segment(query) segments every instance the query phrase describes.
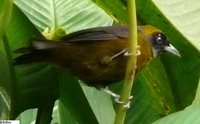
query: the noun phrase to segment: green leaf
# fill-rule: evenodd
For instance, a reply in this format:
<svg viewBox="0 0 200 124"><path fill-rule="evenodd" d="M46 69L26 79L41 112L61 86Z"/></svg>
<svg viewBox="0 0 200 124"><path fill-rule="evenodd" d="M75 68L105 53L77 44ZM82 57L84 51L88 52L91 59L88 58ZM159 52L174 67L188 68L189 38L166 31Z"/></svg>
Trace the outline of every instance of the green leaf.
<svg viewBox="0 0 200 124"><path fill-rule="evenodd" d="M190 106L189 106L185 109L181 111L171 114L170 115L163 118L154 122L153 124L199 124L200 122L199 113L200 115L200 106L198 105L192 105Z"/></svg>
<svg viewBox="0 0 200 124"><path fill-rule="evenodd" d="M161 13L160 14L159 8L161 8L161 6L156 7L154 3L145 1L142 1L138 2L138 13L141 13L140 19L142 19L144 23L145 22L156 26L159 27L166 33L170 40L179 51L182 57L180 58L173 57L169 55L162 56L162 61L166 69L166 71L170 80L171 85L173 94L175 98L175 102L177 109L182 109L184 108L191 103L194 98L195 90L196 89L199 78L200 72L200 59L198 59L198 55L199 57L200 55L199 51L196 48L196 46L191 45L191 42L187 36L180 33L181 28L177 28L173 26L170 22L171 21L172 23L172 20L166 20L166 16ZM173 9L172 8L167 11L172 11ZM181 14L181 9L179 9ZM193 4L195 5L195 1ZM173 7L176 8L176 6ZM187 76L184 75L187 74Z"/></svg>
<svg viewBox="0 0 200 124"><path fill-rule="evenodd" d="M6 55L6 51L4 51L4 47L6 46L3 41L2 38L5 33L6 28L9 23L12 9L12 2L10 0L6 1L0 0L0 26L1 24L0 29L0 61L1 59L0 64L1 64L0 67L1 67L0 72L0 86L4 87L4 89L9 90L10 90L9 81L10 83L10 76L8 70L8 62L7 60L8 56ZM5 10L6 9L8 10Z"/></svg>
<svg viewBox="0 0 200 124"><path fill-rule="evenodd" d="M10 104L9 96L8 95L5 90L1 87L0 88L0 119L4 120L9 119Z"/></svg>
<svg viewBox="0 0 200 124"><path fill-rule="evenodd" d="M20 114L20 116L16 119L19 120L20 120L20 124L29 124L34 123L36 117L37 111L36 109L29 109L31 110L27 110Z"/></svg>
<svg viewBox="0 0 200 124"><path fill-rule="evenodd" d="M20 67L16 67L16 78L18 80L13 80L10 82L5 82L11 85L9 85L10 90L6 92L10 93L11 99L11 118L14 118L20 114L24 110L40 106L46 103L40 101L44 101L48 103L49 101L54 100L58 97L58 92L56 88L59 85L55 84L57 79L58 82L58 78L56 76L57 72L55 71L51 71L52 69L50 66L41 64L40 65L36 65ZM34 27L20 11L15 6L13 9L13 13L11 19L11 21L7 29L6 36L3 40L5 40L5 42L9 42L10 46L11 52L15 49L23 46L27 44L27 40L31 38L36 36L41 37L40 33ZM12 74L11 79L15 79ZM45 91L52 91L50 92L43 92ZM16 54L12 55L16 57ZM10 73L11 73L9 69L8 71ZM10 65L11 67L14 65Z"/></svg>
<svg viewBox="0 0 200 124"><path fill-rule="evenodd" d="M80 86L77 80L77 79L72 78L71 74L67 73L69 72L64 72L61 78L60 85L60 96L61 103L60 105L62 109L60 109L61 117L61 123L65 124L69 121L75 123L80 122L78 123L84 124L89 123L98 124L96 123L105 124L111 124L114 122L115 112L112 105L112 102L109 96L101 91L96 91L98 90L91 87L85 86L83 83L80 88ZM72 118L71 116L75 117L75 119ZM71 114L68 113L71 112ZM76 118L77 121L75 121Z"/></svg>
<svg viewBox="0 0 200 124"><path fill-rule="evenodd" d="M195 105L200 105L200 77L199 80L198 87L196 93L195 98L192 104Z"/></svg>
<svg viewBox="0 0 200 124"><path fill-rule="evenodd" d="M160 58L154 60L141 72L137 76L133 93L134 98L132 102L132 106L127 114L126 123L150 123L167 115L178 110L181 110L187 106L193 101L200 73L199 35L199 25L198 16L200 11L197 11L199 7L195 0L187 1L163 1L137 0L137 6L138 20L144 24L150 24L160 28L167 34L171 42L179 51L182 57L178 58L164 53ZM72 117L70 123L103 123L107 124L112 122L115 113L112 107L110 99L104 94L95 89L84 86L80 87L76 79L66 73L62 74L62 81L58 76L60 71L56 70L53 66L44 63L39 65L21 66L16 68L18 82L13 81L13 76L10 77L10 72L5 50L1 41L0 44L0 86L2 86L10 93L14 93L12 99L15 116L24 110L34 107L39 107L41 102L56 99L58 94L58 83L60 86L60 98L63 105L60 109L60 113L68 112L66 119L62 115L61 122L64 123ZM53 32L59 29L64 29L67 33L86 28L111 24L112 20L103 12L89 1L77 0L46 0L40 1L34 0L30 1L16 0L15 2L41 32L49 26ZM14 7L13 15L6 34L5 40L9 42L11 50L24 46L28 44L27 40L34 37L43 37L28 20L18 9ZM121 20L127 20L126 8L118 1L108 5L107 1L103 2L95 0L96 3L106 5L99 5L106 8L107 13ZM198 118L195 112L199 115L198 106L191 105L186 109L182 111L185 114L180 114L185 119L188 117L194 120ZM166 122L178 118L180 123L188 122L180 120L179 112L172 115L172 119L167 117ZM111 117L107 119L109 112ZM188 112L190 116L185 116ZM101 103L100 107L97 103Z"/></svg>
<svg viewBox="0 0 200 124"><path fill-rule="evenodd" d="M69 110L79 123L82 124L90 123L94 124L98 124L98 122L86 98L86 97L83 92L79 84L77 79L73 78L73 76L69 73L65 71L62 72L65 72L61 75L60 82L60 98L61 102L65 105L66 109ZM64 120L61 120L61 122L64 122Z"/></svg>
<svg viewBox="0 0 200 124"><path fill-rule="evenodd" d="M110 96L102 91L98 90L93 87L89 87L83 84L81 85L84 92L92 109L93 109L95 115L99 123L100 124L113 124L114 122L115 115L115 111L113 107L113 102L112 104L111 96Z"/></svg>
<svg viewBox="0 0 200 124"><path fill-rule="evenodd" d="M158 8L165 16L170 22L185 38L195 47L200 51L200 31L198 27L200 27L200 17L198 16L196 16L200 14L199 8L200 10L200 5L198 4L199 2L195 0L185 1L184 0L178 1L173 1L157 0L153 0L154 3Z"/></svg>
<svg viewBox="0 0 200 124"><path fill-rule="evenodd" d="M67 33L85 28L93 27L101 25L102 26L107 25L112 23L112 19L107 15L100 9L89 1L75 0L67 1L61 0L63 1L51 1L47 0L42 2L32 1L16 1L16 3L25 13L33 23L37 26L40 31L42 31L47 27L51 27L54 31L58 29L64 29ZM83 93L82 89L76 87L70 88L69 87L74 85L73 81L71 81L70 76L67 79L67 74L64 79L60 82L61 92L60 98L66 109L62 109L59 111L64 112L63 110L69 109L72 114L77 120L80 123L98 123L87 101L86 102L86 98ZM79 98L83 102L73 102L75 96L71 95L69 95L73 93L73 94L77 94L80 93ZM84 113L80 115L79 114L82 108L85 111L87 111L87 114ZM73 89L73 91L69 90L69 93L65 93L66 89ZM64 123L65 119L61 118L61 122ZM68 86L65 82L69 82ZM109 117L108 122L111 121ZM85 9L80 9L78 8L83 8ZM90 99L93 100L95 99Z"/></svg>
<svg viewBox="0 0 200 124"><path fill-rule="evenodd" d="M112 17L113 17L114 20L118 23L127 23L128 21L128 12L126 6L119 0L90 0L93 2L103 9L104 11Z"/></svg>
<svg viewBox="0 0 200 124"><path fill-rule="evenodd" d="M78 124L78 122L72 114L65 106L60 100L58 106L59 108L59 110L60 124L70 123L68 124Z"/></svg>
<svg viewBox="0 0 200 124"><path fill-rule="evenodd" d="M199 79L199 84L196 95L195 100L194 99L193 104L184 109L185 110L179 111L177 112L169 115L165 117L154 122L153 124L196 124L200 123L199 115L200 113L200 101L199 103L200 95L200 91L199 93L200 85L200 81Z"/></svg>
<svg viewBox="0 0 200 124"><path fill-rule="evenodd" d="M195 0L184 2L186 1L164 1L156 0L152 1L148 0L136 0L137 6L137 13L138 21L143 24L148 24L153 25L159 28L166 33L169 38L171 43L178 49L182 57L180 58L175 57L168 54L162 54L159 61L154 61L139 74L136 79L135 86L133 93L134 98L132 102L132 106L127 114L126 122L127 124L138 123L150 123L155 120L167 115L178 110L182 109L191 104L194 98L197 85L199 79L200 71L200 66L199 41L198 28L199 23L198 18L200 17L194 16L200 14L200 11L197 11L199 7ZM112 8L117 8L117 5L113 4L113 6L104 10L113 10ZM183 17L185 21L181 21ZM106 5L98 5L100 6L104 6ZM123 2L125 0L120 0ZM103 4L106 2L101 2ZM148 69L149 71L145 70Z"/></svg>
<svg viewBox="0 0 200 124"><path fill-rule="evenodd" d="M25 13L29 18L36 26L41 31L48 27L52 28L55 30L59 28L60 28L64 29L67 33L86 28L99 26L103 26L112 24L112 19L107 15L99 8L93 4L92 4L90 0L47 0L39 1L35 0L29 1L20 0L16 0L15 2Z"/></svg>
<svg viewBox="0 0 200 124"><path fill-rule="evenodd" d="M164 67L158 58L153 60L152 60L149 65L136 75L136 78L134 83L135 85L133 89L133 98L132 102L131 107L127 113L125 124L139 123L145 123L147 124L152 122L175 111L175 108L173 96L170 85L169 84L169 80L166 74Z"/></svg>
<svg viewBox="0 0 200 124"><path fill-rule="evenodd" d="M7 26L9 23L12 10L12 6L13 4L12 0L5 0L0 2L2 6L0 6L0 11L1 9L0 16L0 25L1 23L0 30L0 37L2 37L5 31Z"/></svg>
<svg viewBox="0 0 200 124"><path fill-rule="evenodd" d="M1 59L0 64L0 69L1 67L0 72L0 87L4 87L5 90L9 93L10 93L10 77L8 67L8 63L6 55L4 49L3 41L1 39L0 42L0 61Z"/></svg>

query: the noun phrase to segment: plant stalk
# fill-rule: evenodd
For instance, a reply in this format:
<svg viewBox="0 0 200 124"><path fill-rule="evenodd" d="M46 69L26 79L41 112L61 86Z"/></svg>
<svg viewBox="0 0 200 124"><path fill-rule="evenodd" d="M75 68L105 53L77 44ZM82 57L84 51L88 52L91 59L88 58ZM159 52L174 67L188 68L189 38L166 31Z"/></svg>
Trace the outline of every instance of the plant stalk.
<svg viewBox="0 0 200 124"><path fill-rule="evenodd" d="M134 80L135 72L136 68L137 56L136 57L137 49L137 26L136 11L136 7L135 0L128 0L128 4L129 22L129 48L128 46L129 53L134 53L134 54L129 56L127 64L126 72L125 77L123 84L122 89L120 96L121 96L120 101L124 101L126 103L122 104L118 104L116 110L116 116L114 124L123 124L125 120L127 109L123 107L128 102L130 97L133 84Z"/></svg>

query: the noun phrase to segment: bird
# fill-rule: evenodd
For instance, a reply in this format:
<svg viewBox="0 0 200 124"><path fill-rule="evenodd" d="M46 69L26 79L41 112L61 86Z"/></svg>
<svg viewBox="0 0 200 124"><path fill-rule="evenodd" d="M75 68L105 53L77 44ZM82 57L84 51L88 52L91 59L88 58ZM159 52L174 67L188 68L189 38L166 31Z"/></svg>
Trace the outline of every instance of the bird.
<svg viewBox="0 0 200 124"><path fill-rule="evenodd" d="M31 39L29 44L31 45L16 49L14 52L20 55L13 59L13 64L17 66L20 65L25 65L44 62L54 64L61 68L64 68L68 70L75 76L79 79L83 81L89 86L96 87L94 88L100 89L105 87L116 82L123 80L125 73L128 56L133 55L133 53L129 53L128 47L129 37L129 30L128 26L107 26L103 27L97 27L93 28L85 29L71 33L62 37L58 40L36 39ZM146 65L155 57L161 53L168 52L180 57L180 54L177 49L170 44L166 34L157 28L148 24L143 26L137 26L138 38L138 42L137 65L136 73L140 71Z"/></svg>

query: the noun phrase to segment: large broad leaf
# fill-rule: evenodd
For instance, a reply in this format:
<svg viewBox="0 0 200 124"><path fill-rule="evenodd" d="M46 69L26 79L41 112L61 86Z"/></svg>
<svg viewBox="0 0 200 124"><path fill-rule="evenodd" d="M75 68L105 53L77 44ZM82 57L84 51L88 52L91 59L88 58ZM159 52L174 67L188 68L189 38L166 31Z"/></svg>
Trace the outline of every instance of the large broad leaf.
<svg viewBox="0 0 200 124"><path fill-rule="evenodd" d="M138 73L134 83L135 83L135 87L133 89L133 96L134 98L132 102L132 106L128 112L126 118L126 124L139 123L143 123L147 124L151 123L151 122L169 114L170 113L175 111L175 108L173 96L171 90L171 88L169 84L169 80L166 74L164 67L158 58L153 60L152 60L149 66L145 67L142 71Z"/></svg>
<svg viewBox="0 0 200 124"><path fill-rule="evenodd" d="M128 22L128 17L127 8L123 3L123 1L117 0L104 0L106 1L100 0L90 0L99 6L112 17L113 17L114 20L118 23L124 23L124 24Z"/></svg>
<svg viewBox="0 0 200 124"><path fill-rule="evenodd" d="M6 83L10 84L10 90L7 90L11 97L11 118L14 118L18 116L18 114L27 109L28 109L41 106L47 102L54 101L57 97L58 99L58 84L56 84L56 80L58 79L56 76L57 71L51 71L52 68L50 66L42 64L38 65L34 65L27 67L26 66L16 67L16 74L13 74L14 70L13 66L12 64L7 67L9 73L10 73L11 78L10 76L11 81ZM27 40L32 37L37 37L35 36L41 37L40 33L39 33L23 14L21 11L20 11L15 7L14 6L11 21L7 29L6 35L3 38L4 42L6 43L6 42L10 44L10 52L11 52L15 49L27 44ZM48 91L49 89L51 92L45 92L43 91ZM42 103L41 102L41 101L46 101ZM10 53L5 53L8 54L12 54ZM13 60L8 60L11 61ZM11 63L13 62L8 62Z"/></svg>
<svg viewBox="0 0 200 124"><path fill-rule="evenodd" d="M164 0L153 0L154 3L171 23L172 23L175 28L195 47L200 51L200 36L199 34L200 32L198 27L200 27L200 17L198 16L200 12L199 10L200 8L199 1L195 0L186 1L184 0L175 1L167 2Z"/></svg>
<svg viewBox="0 0 200 124"><path fill-rule="evenodd" d="M114 122L115 117L115 113L112 102L111 98L112 97L107 94L101 91L96 89L97 88L89 87L83 84L82 87L84 92L87 97L89 103L90 103L92 110L93 108L94 113L97 118L97 119L100 124L113 124Z"/></svg>
<svg viewBox="0 0 200 124"><path fill-rule="evenodd" d="M16 68L18 83L14 84L15 90L10 92L17 92L12 98L13 104L12 108L14 117L24 110L29 108L45 106L45 104L56 99L58 94L58 85L60 81L61 93L61 100L66 108L70 110L70 111L79 123L98 123L89 105L84 95L82 89L78 89L75 87L71 87L70 90L74 90L74 94L83 93L79 97L83 98L82 102L75 102L72 105L73 97L69 96L71 95L64 92L70 87L65 87L65 84L72 83L70 77L65 77L61 82L59 77L58 76L57 70L53 69L52 66L44 64L37 65L21 66ZM112 23L112 19L107 15L100 9L89 1L73 1L75 0L67 1L61 1L59 0L55 1L51 1L47 0L42 2L34 1L24 1L16 0L15 2L25 13L29 18L36 26L42 32L46 27L50 27L52 32L53 32L60 28L64 29L68 33L79 29L97 26L102 25L107 25ZM15 17L15 16L19 16L19 20L17 19L12 22L9 27L10 27L7 34L7 40L10 42L11 50L27 45L26 41L32 37L36 37L39 35L36 33L32 33L27 29L32 29L36 30L32 26L28 25L30 22L25 19L22 15L18 15L22 12L14 9L12 21ZM102 116L97 119L101 121L104 120L103 123L111 123L114 119L114 109L109 109L112 111L110 115L112 118L107 118L105 121ZM102 104L102 108L107 109L105 108L111 107L111 103L110 98L106 97L101 97L105 100L110 104ZM83 108L88 112L86 114L79 115L81 109L77 109L76 106L79 106ZM92 97L87 98L91 100L99 99L95 95ZM91 106L98 106L97 104L90 102ZM96 110L95 114L100 115L101 111L97 112ZM21 26L25 22L29 23L25 27L25 25ZM66 123L64 118L60 123ZM78 8L82 6L82 11ZM18 31L17 30L21 31L17 33L12 33ZM68 101L68 99L71 98L71 101ZM62 108L61 111L65 111ZM18 35L19 39L16 38ZM25 29L20 29L20 27ZM76 80L76 85L78 84ZM15 27L13 26L18 25ZM86 92L88 91L84 90ZM98 100L101 101L101 99Z"/></svg>
<svg viewBox="0 0 200 124"><path fill-rule="evenodd" d="M29 18L39 29L41 31L48 27L52 28L55 30L59 28L60 28L64 29L67 33L85 28L100 26L110 25L112 22L111 18L107 15L99 8L88 0L46 0L40 1L36 0L28 1L20 0L16 0L15 2L25 13Z"/></svg>
<svg viewBox="0 0 200 124"><path fill-rule="evenodd" d="M200 26L200 21L198 21L198 17L196 15L200 14L199 8L200 8L199 4L197 4L195 0L189 1L179 1L174 2L158 1L154 0L156 1L154 2L163 13L168 20L173 26L173 29L172 27L168 25L163 23L160 27L163 28L168 35L170 39L175 45L181 53L182 57L180 60L169 60L167 57L163 58L163 62L166 68L170 67L172 69L167 69L167 72L171 80L171 84L173 88L174 96L176 101L176 105L177 109L182 109L189 105L193 99L199 79L200 75L200 53L199 40L200 36L198 34L199 30L196 28L199 24ZM156 25L158 24L153 23ZM165 7L168 6L167 8Z"/></svg>
<svg viewBox="0 0 200 124"><path fill-rule="evenodd" d="M179 51L180 52L182 57L181 58L177 58L168 56L163 56L162 58L162 62L163 62L167 72L168 76L169 77L175 99L175 104L177 108L178 109L182 109L186 106L190 104L194 97L195 91L199 77L200 73L199 68L200 60L198 59L199 53L194 46L191 45L189 40L186 39L187 36L183 36L180 32L181 29L173 27L170 23L171 20L168 21L158 9L153 2L146 0L142 0L144 1L138 1L137 3L138 9L138 13L140 13L139 18L141 20L144 22L154 25L162 29L168 36L170 40ZM180 9L180 13L182 12ZM172 9L168 10L171 11Z"/></svg>
<svg viewBox="0 0 200 124"><path fill-rule="evenodd" d="M8 21L7 19L3 19L7 17L7 18L11 18L10 17L7 12L12 11L12 8L9 9L11 10L6 11L2 9L5 9L7 4L8 3L1 1L3 0L0 0L0 25L2 25L0 29L0 61L1 59L0 64L1 67L0 72L0 87L4 87L4 90L5 88L8 92L10 89L10 77L8 69L8 63L7 58L8 58L5 53L7 51L4 51L4 44L2 39L2 35L3 36L5 32L5 27L6 29L5 25L9 22L5 22L3 21Z"/></svg>
<svg viewBox="0 0 200 124"><path fill-rule="evenodd" d="M65 73L63 73L60 80L61 80L60 95L60 99L63 104L61 104L62 109L61 110L60 112L61 114L61 122L63 124L67 123L69 121L65 118L70 118L73 116L76 118L77 122L82 123L80 124L85 124L89 121L92 123L97 124L98 122L86 98L78 82L78 81L65 71ZM70 116L63 118L63 113L68 113L66 114ZM76 119L70 119L70 120L74 121ZM69 112L72 114L68 114ZM64 110L67 110L65 111L62 110L65 109ZM66 108L63 107L65 106Z"/></svg>
<svg viewBox="0 0 200 124"><path fill-rule="evenodd" d="M0 68L1 66L0 73L0 80L1 78L0 83L0 87L4 87L7 91L10 91L10 78L9 74L8 65L7 59L4 49L3 42L1 39L0 44L0 61L1 59L0 64Z"/></svg>
<svg viewBox="0 0 200 124"><path fill-rule="evenodd" d="M1 86L0 88L0 118L3 120L9 119L10 106L9 102L10 104L9 96L6 92Z"/></svg>
<svg viewBox="0 0 200 124"><path fill-rule="evenodd" d="M192 105L183 110L175 113L171 114L170 115L155 122L152 124L199 124L200 120L199 116L200 112L200 107L199 105L195 106L196 105Z"/></svg>
<svg viewBox="0 0 200 124"><path fill-rule="evenodd" d="M194 0L185 2L184 0L173 1L147 0L137 0L137 17L141 24L150 24L155 26L159 28L165 32L169 38L171 43L178 49L182 57L178 58L170 55L161 55L160 61L155 61L147 67L139 74L137 76L133 93L135 100L132 101L132 108L128 112L126 120L126 123L149 123L166 115L177 110L183 109L190 104L194 98L196 89L200 74L200 68L199 37L198 32L199 34L198 25L200 24L199 17L195 16L200 14L199 8L199 4ZM109 12L114 8L119 6L113 4L112 8L104 8L109 7L105 1L100 3L105 5L99 5L108 13L115 16L115 12ZM124 2L126 5L126 0L122 0L121 6L122 8ZM159 63L161 61L163 65ZM125 16L126 14L122 15Z"/></svg>
<svg viewBox="0 0 200 124"><path fill-rule="evenodd" d="M137 0L137 7L138 19L145 24L151 24L162 29L168 36L173 44L177 47L183 58L177 58L170 55L162 55L161 60L154 60L149 66L144 69L144 71L139 73L136 79L135 87L133 92L134 98L132 102L132 106L127 115L126 123L149 123L177 110L183 109L185 107L190 104L194 97L194 96L200 73L199 46L198 42L199 36L195 34L198 33L198 29L193 27L198 27L199 23L197 16L193 15L199 15L199 11L192 12L192 8L198 10L200 4L196 4L195 0L189 1L190 3L183 1L176 2L172 1L156 0L152 1L148 0ZM59 28L63 28L68 33L79 29L102 25L110 24L110 22L104 21L104 19L108 20L107 16L105 17L101 10L101 16L98 15L100 10L93 12L88 3L84 4L83 0L73 0L69 2L63 0L57 1L56 0L37 2L36 0L32 1L28 1L16 0L16 2L41 32L47 27L51 27L54 31ZM67 118L74 117L76 118L71 122L78 121L81 123L91 120L92 121L86 123L97 123L93 113L94 112L98 120L101 119L102 114L96 113L94 109L95 103L92 102L97 100L101 97L95 98L88 102L85 101L81 88L77 88L73 89L66 86L65 82L69 83L71 79L62 77L61 85L61 100L64 106L64 108L71 112ZM28 33L26 34L22 33L24 38L17 40L19 44L12 42L11 49L21 46L26 43L23 41L31 36L31 32L35 28L30 26L28 32L25 25L20 24L21 28L25 28ZM111 9L106 9L110 15L116 16L117 10L123 10L118 8L120 3L124 7L123 3L117 2L113 2ZM91 114L90 118L88 114L82 114L78 113L78 108L73 108L73 106L79 106L84 103L83 107L86 107ZM15 33L22 30L17 29L9 30L14 33L7 33L8 41L13 41L17 36ZM127 20L122 17L126 17L125 8L119 17L124 23ZM74 98L80 97L83 102L78 102L74 100L68 102L68 99L72 99ZM69 93L75 93L71 96L65 93L67 88L71 90ZM191 21L190 25L184 21L179 21L179 18ZM56 82L58 81L53 72L51 75L45 75L56 78L56 80L50 80ZM32 72L36 72L45 66L36 67L35 71L29 71ZM10 27L18 26L19 23L13 23ZM104 105L107 106L111 106L109 101ZM92 112L88 104L91 104L91 106L94 111ZM93 90L87 89L88 93L93 92ZM101 7L111 7L106 5L101 5ZM45 79L40 82L40 84L49 79ZM108 110L112 113L111 117L115 116L111 110ZM22 24L27 21L20 20ZM86 12L92 12L94 13L91 15ZM5 54L2 54L6 62ZM112 123L109 121L105 121L105 123ZM76 80L75 85L79 86ZM26 74L21 72L21 76ZM103 4L107 2L102 2L99 4ZM198 20L193 22L194 18ZM84 8L82 12L80 8ZM86 99L90 99L89 95ZM1 47L2 51L5 48ZM177 13L179 15L172 15ZM66 14L68 19L66 21ZM64 124L66 121L62 120ZM35 68L33 66L29 68ZM82 94L81 97L78 94ZM21 98L27 98L26 96ZM104 106L105 111L107 111ZM13 44L17 45L12 46ZM42 85L46 86L47 84ZM75 9L71 8L75 7ZM38 35L32 36L33 37Z"/></svg>
<svg viewBox="0 0 200 124"><path fill-rule="evenodd" d="M198 6L195 1L190 1L190 7L186 7L187 3L185 5L185 1L179 1L182 7L177 7L174 1L154 1L158 4L148 0L143 0L141 1L137 1L137 11L140 21L146 23L154 25L158 27L164 31L168 36L172 44L178 49L181 54L182 58L178 58L168 55L162 56L161 60L164 65L167 74L171 89L171 91L162 91L166 93L171 92L173 95L172 99L174 99L173 103L175 107L175 110L179 110L184 108L190 104L194 98L196 89L200 74L200 66L199 51L196 49L199 49L197 45L194 46L194 42L198 41L191 40L188 36L183 33L183 28L179 28L180 25L182 27L188 25L183 21L179 22L178 24L174 22L175 21L168 17L170 14L172 18L177 11L180 13L175 18L181 17L180 16L186 20L191 20L197 16L181 16L187 11L192 15L191 8L195 8ZM168 13L168 14L160 12L159 9L163 10L163 6ZM171 7L166 7L161 5L161 3L171 5ZM190 26L195 27L199 21ZM192 33L194 33L196 29L189 31ZM184 7L184 10L180 9ZM152 79L150 78L148 82ZM164 81L163 79L159 81ZM197 12L200 14L200 11ZM162 72L159 73L163 74Z"/></svg>
<svg viewBox="0 0 200 124"><path fill-rule="evenodd" d="M187 107L183 110L169 115L165 117L154 122L153 124L196 124L200 123L199 115L200 113L200 79L199 81L198 88L196 94L195 100L193 101L192 105L191 105Z"/></svg>

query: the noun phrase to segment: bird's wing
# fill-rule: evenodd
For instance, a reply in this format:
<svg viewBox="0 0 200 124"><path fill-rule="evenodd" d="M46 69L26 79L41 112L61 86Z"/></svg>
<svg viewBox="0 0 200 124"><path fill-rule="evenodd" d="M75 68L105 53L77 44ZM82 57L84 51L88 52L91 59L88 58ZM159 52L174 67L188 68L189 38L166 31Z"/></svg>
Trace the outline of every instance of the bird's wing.
<svg viewBox="0 0 200 124"><path fill-rule="evenodd" d="M64 38L61 38L62 41L67 43L71 42L72 43L83 43L85 41L99 41L114 40L119 39L128 38L128 28L126 27L109 26L107 27L102 27L87 29L75 32L63 37Z"/></svg>

